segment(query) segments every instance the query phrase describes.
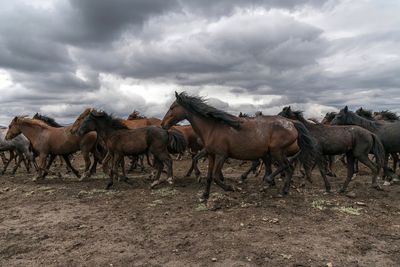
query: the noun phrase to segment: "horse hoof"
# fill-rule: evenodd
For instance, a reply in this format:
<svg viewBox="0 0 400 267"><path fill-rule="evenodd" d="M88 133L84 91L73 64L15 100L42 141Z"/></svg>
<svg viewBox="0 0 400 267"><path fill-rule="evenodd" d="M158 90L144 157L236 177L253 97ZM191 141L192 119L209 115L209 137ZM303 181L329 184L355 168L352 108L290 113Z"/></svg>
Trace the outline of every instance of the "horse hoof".
<svg viewBox="0 0 400 267"><path fill-rule="evenodd" d="M151 184L150 188L153 189L155 188L153 187L155 187L159 184L161 183L159 181L155 181Z"/></svg>
<svg viewBox="0 0 400 267"><path fill-rule="evenodd" d="M202 203L207 203L208 199L208 195L203 194L202 197L199 198L199 202Z"/></svg>
<svg viewBox="0 0 400 267"><path fill-rule="evenodd" d="M384 181L383 185L385 186L389 186L392 184L390 182L386 180L387 181Z"/></svg>
<svg viewBox="0 0 400 267"><path fill-rule="evenodd" d="M167 180L167 182L171 185L175 184L174 183L172 176L171 178L170 176Z"/></svg>

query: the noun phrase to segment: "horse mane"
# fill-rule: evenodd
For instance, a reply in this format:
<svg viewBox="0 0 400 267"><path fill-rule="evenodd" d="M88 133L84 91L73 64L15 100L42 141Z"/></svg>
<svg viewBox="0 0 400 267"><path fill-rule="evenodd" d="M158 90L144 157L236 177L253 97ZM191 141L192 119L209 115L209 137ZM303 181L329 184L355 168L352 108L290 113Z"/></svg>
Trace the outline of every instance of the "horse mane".
<svg viewBox="0 0 400 267"><path fill-rule="evenodd" d="M355 111L355 115L356 114L359 116L369 120L374 120L373 115L373 114L372 110L363 109L361 106L360 108Z"/></svg>
<svg viewBox="0 0 400 267"><path fill-rule="evenodd" d="M139 111L135 110L128 116L127 120L133 120L142 119L146 119L147 117L142 115Z"/></svg>
<svg viewBox="0 0 400 267"><path fill-rule="evenodd" d="M54 127L60 128L63 127L63 126L56 122L54 118L48 117L48 116L37 113L33 116L33 119L36 119L42 121L48 125Z"/></svg>
<svg viewBox="0 0 400 267"><path fill-rule="evenodd" d="M244 113L240 112L238 116L240 118L250 118L250 114L249 116L247 113Z"/></svg>
<svg viewBox="0 0 400 267"><path fill-rule="evenodd" d="M337 114L337 112L329 112L327 113L326 113L325 117L328 122L331 122Z"/></svg>
<svg viewBox="0 0 400 267"><path fill-rule="evenodd" d="M379 122L372 120L370 120L358 115L354 112L350 111L347 111L348 116L347 114L348 122L351 124L358 125L364 128L368 129L372 129L376 130L379 128L380 124Z"/></svg>
<svg viewBox="0 0 400 267"><path fill-rule="evenodd" d="M400 120L399 116L395 113L388 110L383 110L379 112L375 112L376 115L381 115L384 119L385 120L392 121L396 121Z"/></svg>
<svg viewBox="0 0 400 267"><path fill-rule="evenodd" d="M239 118L224 111L218 109L207 104L205 99L200 97L190 96L185 93L187 92L183 92L176 96L177 103L181 105L185 108L194 113L205 118L208 118L216 121L221 122L236 129L240 129L240 122Z"/></svg>
<svg viewBox="0 0 400 267"><path fill-rule="evenodd" d="M115 130L130 129L123 123L122 119L118 118L116 118L111 114L109 114L104 111L96 112L98 111L93 111L89 114L95 118L99 118L100 117L105 121L108 126Z"/></svg>
<svg viewBox="0 0 400 267"><path fill-rule="evenodd" d="M41 120L28 118L27 116L18 116L16 117L19 122L23 122L41 127L41 128L50 129L51 126L50 126Z"/></svg>

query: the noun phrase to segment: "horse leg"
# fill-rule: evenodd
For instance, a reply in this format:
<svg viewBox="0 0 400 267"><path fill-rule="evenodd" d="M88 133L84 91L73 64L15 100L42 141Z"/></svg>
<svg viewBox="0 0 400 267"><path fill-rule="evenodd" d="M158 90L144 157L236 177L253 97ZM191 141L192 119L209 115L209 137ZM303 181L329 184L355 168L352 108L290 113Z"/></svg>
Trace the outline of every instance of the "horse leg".
<svg viewBox="0 0 400 267"><path fill-rule="evenodd" d="M391 155L393 159L393 169L394 173L396 173L397 165L399 161L399 158L397 153L391 153Z"/></svg>
<svg viewBox="0 0 400 267"><path fill-rule="evenodd" d="M66 164L68 168L70 168L77 178L80 179L81 176L80 175L78 171L72 166L70 161L68 155L62 155L62 157L63 157Z"/></svg>
<svg viewBox="0 0 400 267"><path fill-rule="evenodd" d="M122 155L120 159L119 158L121 168L122 170L122 176L120 176L120 180L130 185L132 185L132 184L128 178L126 174L125 167L125 159L123 155Z"/></svg>
<svg viewBox="0 0 400 267"><path fill-rule="evenodd" d="M24 153L23 156L24 154L23 161L24 165L26 169L27 173L30 173L30 169L31 165L29 157Z"/></svg>
<svg viewBox="0 0 400 267"><path fill-rule="evenodd" d="M108 168L108 164L112 156L111 155L108 151L105 157L104 157L102 161L102 165L103 173L111 175L111 173L110 173Z"/></svg>
<svg viewBox="0 0 400 267"><path fill-rule="evenodd" d="M21 163L23 160L23 154L21 152L17 151L17 157L15 158L18 158L17 165L16 163L13 169L12 172L13 176L14 175L19 167L20 167Z"/></svg>
<svg viewBox="0 0 400 267"><path fill-rule="evenodd" d="M113 184L114 178L115 177L118 175L118 169L119 165L118 158L119 156L114 153L111 156L110 154L111 164L112 164L110 170L110 178L108 183L106 187L106 190L109 190Z"/></svg>
<svg viewBox="0 0 400 267"><path fill-rule="evenodd" d="M33 181L35 182L40 178L44 178L44 172L46 168L47 154L42 153L40 154L39 155L39 163L37 171L37 175L33 177Z"/></svg>
<svg viewBox="0 0 400 267"><path fill-rule="evenodd" d="M255 160L251 162L253 163L252 164L250 168L242 174L240 178L241 178L241 181L240 182L242 183L247 179L249 174L251 173L249 172L253 172L253 173L258 169L256 168L260 165L260 161L259 160Z"/></svg>
<svg viewBox="0 0 400 267"><path fill-rule="evenodd" d="M2 158L3 165L5 165L7 161L7 159L4 152L1 152L0 154L1 160Z"/></svg>
<svg viewBox="0 0 400 267"><path fill-rule="evenodd" d="M158 157L154 155L154 166L157 170L156 176L155 177L155 181L151 184L151 188L153 188L158 185L165 181L164 179L160 179L161 175L164 165L159 159Z"/></svg>
<svg viewBox="0 0 400 267"><path fill-rule="evenodd" d="M93 163L90 169L90 176L96 173L97 165L98 161L97 157L93 154Z"/></svg>
<svg viewBox="0 0 400 267"><path fill-rule="evenodd" d="M222 155L216 155L215 160L214 170L213 174L214 180L218 186L219 186L225 191L234 191L234 188L230 185L225 184L223 180L222 169L224 162L228 158Z"/></svg>
<svg viewBox="0 0 400 267"><path fill-rule="evenodd" d="M262 168L264 164L262 161L261 163L257 169L254 176L257 177L259 176L262 170Z"/></svg>
<svg viewBox="0 0 400 267"><path fill-rule="evenodd" d="M10 155L10 158L6 163L4 166L3 171L2 170L1 174L4 174L6 171L11 161L14 159L15 155L13 150L11 150L9 151Z"/></svg>
<svg viewBox="0 0 400 267"><path fill-rule="evenodd" d="M268 153L262 158L262 162L263 162L265 166L265 170L264 175L262 180L265 181L267 181L268 177L272 174L272 162L270 154ZM273 186L275 185L275 181L272 177L272 180L270 181L269 182L271 186Z"/></svg>
<svg viewBox="0 0 400 267"><path fill-rule="evenodd" d="M131 159L130 160L130 166L127 172L130 173L134 171L134 170L137 166L137 158L133 156L131 156L127 158Z"/></svg>
<svg viewBox="0 0 400 267"><path fill-rule="evenodd" d="M334 161L334 157L335 157L334 155L330 155L328 156L327 157L328 163L327 167L327 171L326 175L333 177L337 177L335 173L334 173L332 169Z"/></svg>
<svg viewBox="0 0 400 267"><path fill-rule="evenodd" d="M317 164L319 168L320 172L321 175L324 181L325 187L327 193L331 192L331 186L328 179L327 178L327 162L325 158L323 156L322 158L317 160Z"/></svg>
<svg viewBox="0 0 400 267"><path fill-rule="evenodd" d="M208 154L208 158L209 162L208 167L207 179L206 186L201 198L200 197L200 202L205 202L207 201L209 197L212 180L213 176L213 172L215 160L215 155L213 154Z"/></svg>
<svg viewBox="0 0 400 267"><path fill-rule="evenodd" d="M207 151L204 149L200 151L192 157L192 161L191 166L186 175L186 177L190 177L193 170L195 171L195 175L197 179L198 177L198 182L200 182L200 178L201 173L198 167L198 163L201 158L206 156L207 155Z"/></svg>
<svg viewBox="0 0 400 267"><path fill-rule="evenodd" d="M82 150L82 154L85 164L85 169L83 174L79 180L82 181L86 178L89 178L91 174L90 169L91 163L90 156L90 152L85 150Z"/></svg>
<svg viewBox="0 0 400 267"><path fill-rule="evenodd" d="M375 164L369 159L368 155L366 155L364 154L357 157L360 162L361 162L369 168L372 172L372 187L378 190L381 190L381 188L377 181L378 173L379 175L379 170Z"/></svg>
<svg viewBox="0 0 400 267"><path fill-rule="evenodd" d="M340 193L344 193L346 190L353 176L354 172L354 160L353 151L349 151L346 153L347 161L347 177L341 189L340 188Z"/></svg>

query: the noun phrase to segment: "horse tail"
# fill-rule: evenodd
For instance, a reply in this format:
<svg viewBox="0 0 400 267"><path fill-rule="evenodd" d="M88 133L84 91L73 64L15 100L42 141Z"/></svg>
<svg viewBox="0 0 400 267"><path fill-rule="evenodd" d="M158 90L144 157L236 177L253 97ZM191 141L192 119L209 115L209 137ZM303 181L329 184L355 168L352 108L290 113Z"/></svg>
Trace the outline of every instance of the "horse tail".
<svg viewBox="0 0 400 267"><path fill-rule="evenodd" d="M376 159L376 163L377 165L378 171L382 168L384 164L385 152L384 146L380 140L375 134L371 133L372 139L373 137L373 142L372 151Z"/></svg>
<svg viewBox="0 0 400 267"><path fill-rule="evenodd" d="M168 146L167 146L169 153L175 154L176 153L183 153L185 150L187 146L187 143L182 133L178 131L174 130L169 130L168 133Z"/></svg>
<svg viewBox="0 0 400 267"><path fill-rule="evenodd" d="M317 148L317 142L314 137L312 137L310 132L309 131L304 125L303 123L297 121L293 121L294 126L298 132L298 140L297 138L298 145L301 150L298 157L300 161L306 169L308 168L312 169L316 161L321 160L322 155L318 149Z"/></svg>

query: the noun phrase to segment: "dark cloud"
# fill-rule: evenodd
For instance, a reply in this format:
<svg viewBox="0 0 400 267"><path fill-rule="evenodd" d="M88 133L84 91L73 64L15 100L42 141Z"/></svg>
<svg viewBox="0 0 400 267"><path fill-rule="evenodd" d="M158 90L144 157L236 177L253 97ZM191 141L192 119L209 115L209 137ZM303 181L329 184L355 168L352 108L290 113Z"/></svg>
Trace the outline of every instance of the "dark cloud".
<svg viewBox="0 0 400 267"><path fill-rule="evenodd" d="M95 106L123 116L135 108L154 116L162 116L173 97L173 90L185 90L210 97L210 103L234 113L258 110L275 113L284 105L292 104L313 115L347 105L355 108L361 103L374 109L396 109L400 96L400 60L399 49L400 37L398 13L400 6L381 7L365 1L355 7L351 1L326 0L247 0L198 1L192 0L115 0L76 0L38 1L18 0L0 4L0 123L5 124L14 114L29 114L39 111L58 117L64 122L72 120L86 106ZM374 18L385 17L385 20L368 20L368 15Z"/></svg>

